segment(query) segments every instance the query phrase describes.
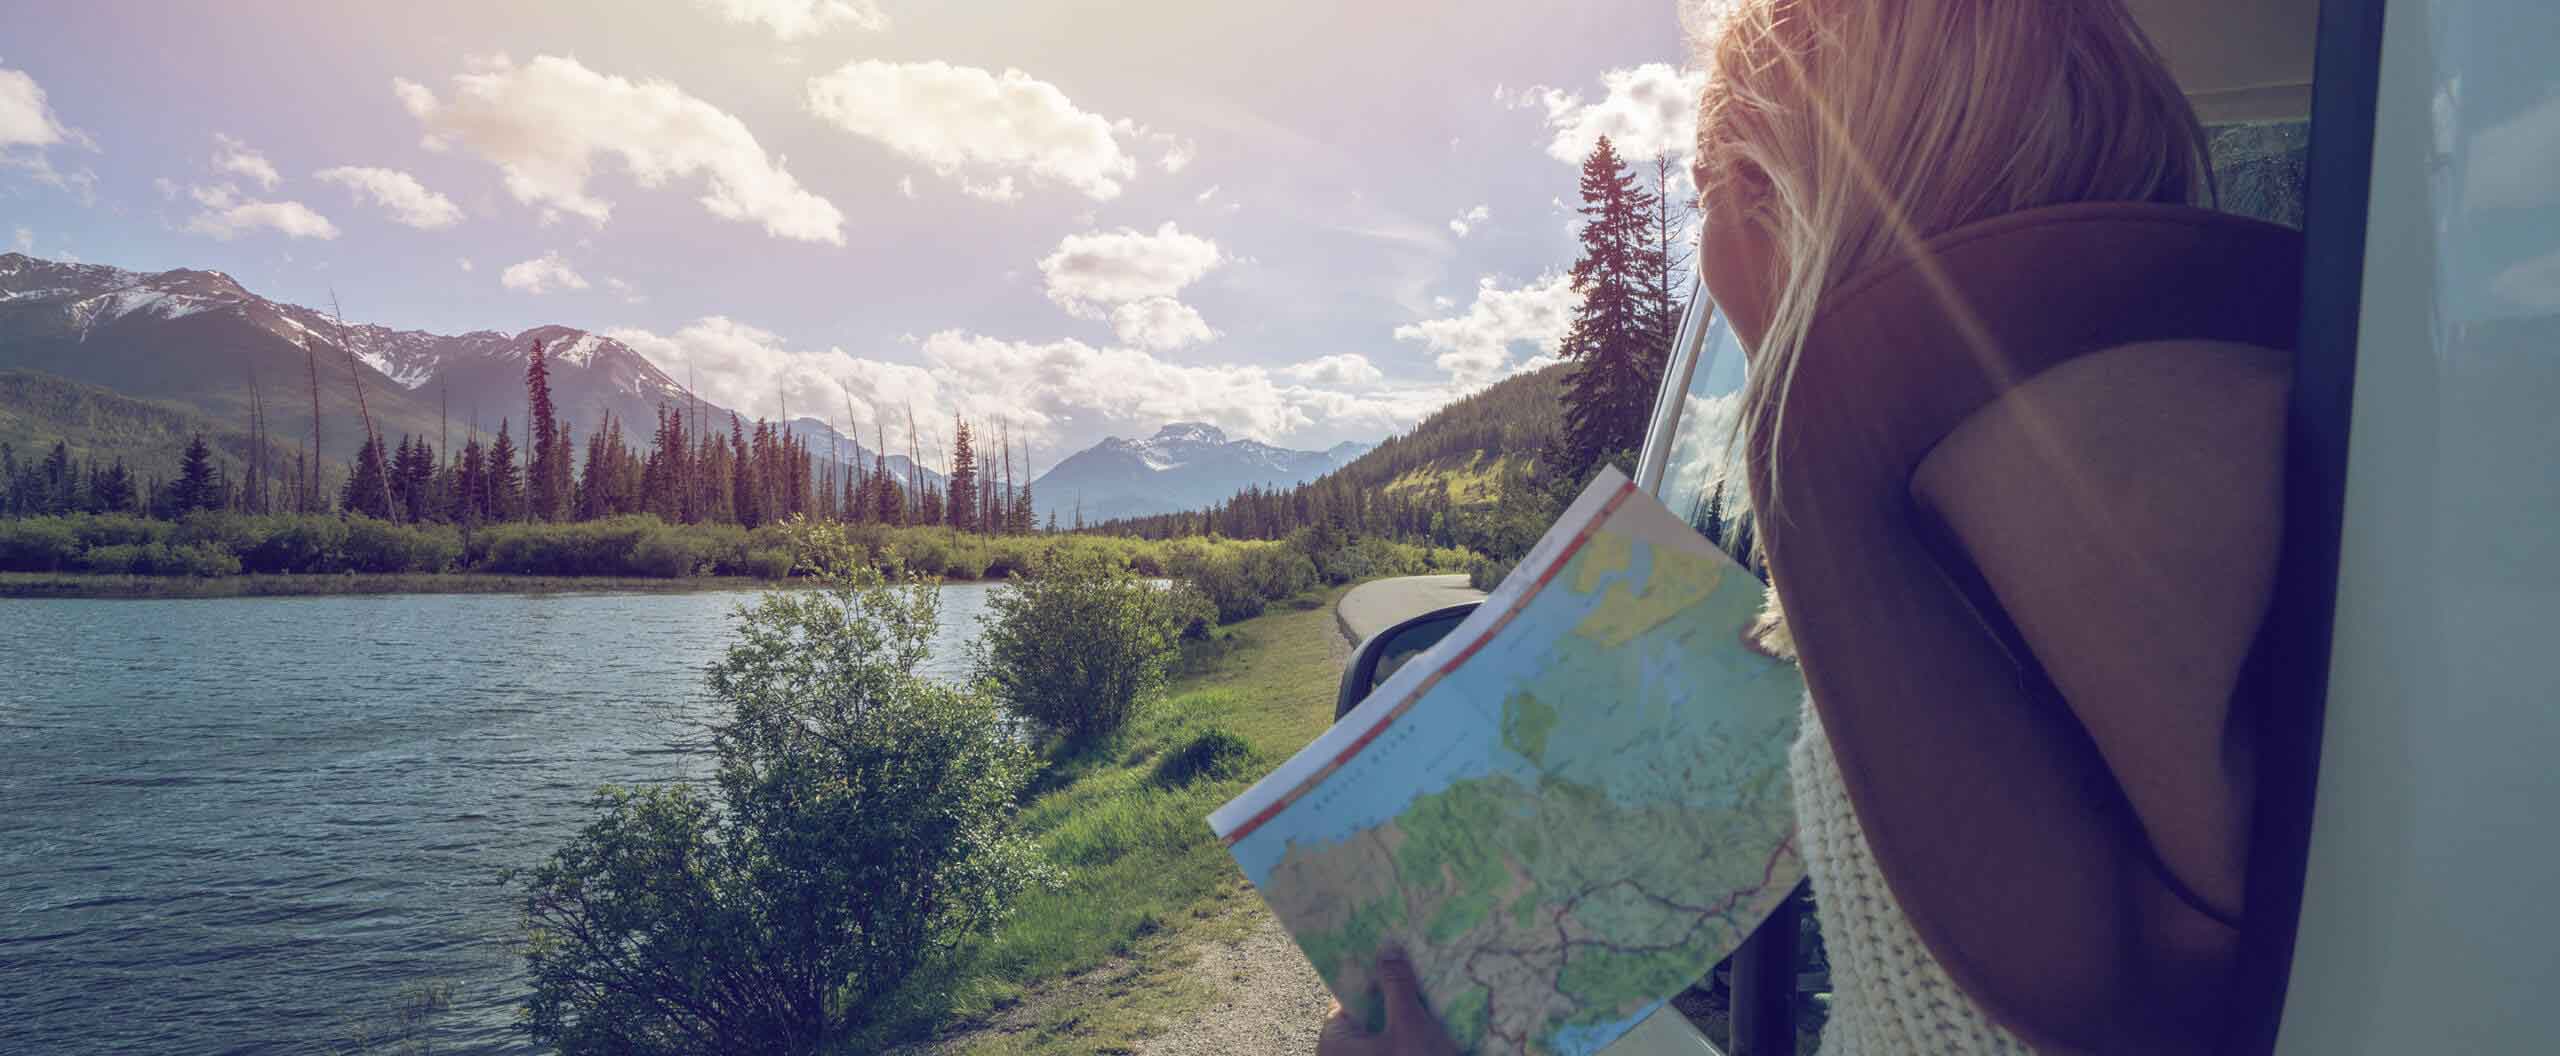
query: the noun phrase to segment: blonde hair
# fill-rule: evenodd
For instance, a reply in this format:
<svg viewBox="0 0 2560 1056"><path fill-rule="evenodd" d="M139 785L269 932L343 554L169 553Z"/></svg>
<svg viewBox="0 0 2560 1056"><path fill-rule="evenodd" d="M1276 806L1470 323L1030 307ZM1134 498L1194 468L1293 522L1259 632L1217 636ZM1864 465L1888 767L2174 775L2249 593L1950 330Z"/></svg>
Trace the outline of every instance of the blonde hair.
<svg viewBox="0 0 2560 1056"><path fill-rule="evenodd" d="M2209 154L2202 128L2161 57L2119 0L1699 0L1686 13L1708 81L1700 103L1697 150L1698 186L1710 208L1744 202L1741 217L1709 217L1709 222L1758 224L1774 249L1771 318L1754 356L1735 429L1743 458L1770 482L1786 393L1825 295L1856 274L1894 259L1913 258L1942 291L1951 291L1919 251L1922 242L1946 230L2019 210L2083 201L2195 203L2212 200Z"/></svg>

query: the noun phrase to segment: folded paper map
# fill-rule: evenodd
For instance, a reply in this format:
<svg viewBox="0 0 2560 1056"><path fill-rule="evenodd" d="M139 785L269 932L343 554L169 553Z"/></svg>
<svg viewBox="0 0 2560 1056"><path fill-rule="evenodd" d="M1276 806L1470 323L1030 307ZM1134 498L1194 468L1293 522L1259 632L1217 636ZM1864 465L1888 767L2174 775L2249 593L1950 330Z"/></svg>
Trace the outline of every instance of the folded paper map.
<svg viewBox="0 0 2560 1056"><path fill-rule="evenodd" d="M1404 665L1328 732L1209 819L1250 879L1334 992L1352 1009L1374 1006L1371 972L1382 947L1403 947L1420 974L1427 1003L1463 1048L1476 1052L1595 1053L1713 969L1800 881L1786 761L1804 687L1794 667L1759 650L1747 632L1762 607L1762 584L1691 527L1612 469L1596 480L1482 606L1442 642Z"/></svg>

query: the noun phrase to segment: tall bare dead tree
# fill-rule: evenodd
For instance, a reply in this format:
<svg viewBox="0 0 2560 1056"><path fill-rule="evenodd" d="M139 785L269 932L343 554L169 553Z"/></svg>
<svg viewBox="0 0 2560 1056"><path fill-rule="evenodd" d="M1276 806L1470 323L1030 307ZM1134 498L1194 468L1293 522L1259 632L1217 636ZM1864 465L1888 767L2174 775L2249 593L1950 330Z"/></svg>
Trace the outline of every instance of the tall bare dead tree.
<svg viewBox="0 0 2560 1056"><path fill-rule="evenodd" d="M376 474L381 484L383 505L396 522L401 512L391 493L387 454L381 442L381 437L369 412L369 407L362 382L358 357L349 340L338 298L332 287L330 294L332 320L338 343L346 358L351 382L368 444L372 445L377 458L383 461L385 472Z"/></svg>
<svg viewBox="0 0 2560 1056"><path fill-rule="evenodd" d="M301 342L306 354L306 364L312 408L309 481L306 487L297 481L297 488L302 492L298 497L297 512L306 513L319 512L314 504L322 494L320 471L322 445L321 406L320 391L317 380L316 353L312 347L312 337L306 336Z"/></svg>

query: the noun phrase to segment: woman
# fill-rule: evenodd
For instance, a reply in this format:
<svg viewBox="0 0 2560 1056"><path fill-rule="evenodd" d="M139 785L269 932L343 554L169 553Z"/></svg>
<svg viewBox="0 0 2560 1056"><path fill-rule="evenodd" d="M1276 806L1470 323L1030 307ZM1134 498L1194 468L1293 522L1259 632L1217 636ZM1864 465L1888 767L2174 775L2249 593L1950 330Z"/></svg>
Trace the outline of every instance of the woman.
<svg viewBox="0 0 2560 1056"><path fill-rule="evenodd" d="M1810 692L1793 766L1800 835L1832 963L1834 1000L1825 1053L2167 1052L2209 1050L2255 1010L2234 1005L2234 975L2251 786L2249 655L2269 601L2281 513L2282 422L2301 262L2293 232L2193 207L2212 196L2206 144L2195 114L2119 0L1740 0L1696 21L1709 81L1700 107L1701 277L1753 359L1737 434L1777 602ZM1322 1052L1427 1051L1445 1042L1411 993L1389 993L1386 1036L1331 1022ZM1412 975L1381 969L1388 991Z"/></svg>

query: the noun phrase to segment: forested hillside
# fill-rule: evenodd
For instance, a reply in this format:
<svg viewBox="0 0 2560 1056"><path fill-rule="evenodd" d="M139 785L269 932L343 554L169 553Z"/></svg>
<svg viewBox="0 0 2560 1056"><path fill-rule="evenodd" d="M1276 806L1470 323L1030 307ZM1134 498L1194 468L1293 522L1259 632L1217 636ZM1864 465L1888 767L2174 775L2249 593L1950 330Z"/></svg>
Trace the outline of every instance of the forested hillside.
<svg viewBox="0 0 2560 1056"><path fill-rule="evenodd" d="M1450 405L1334 473L1294 489L1246 491L1205 510L1105 523L1103 531L1154 538L1193 534L1269 540L1303 534L1302 548L1319 555L1362 535L1473 551L1486 559L1475 577L1482 586L1497 578L1542 535L1572 496L1607 464L1632 472L1688 291L1687 218L1667 159L1631 171L1604 135L1585 160L1579 180L1582 252L1572 267L1573 288L1580 298L1571 326L1551 350L1564 363L1510 378Z"/></svg>
<svg viewBox="0 0 2560 1056"><path fill-rule="evenodd" d="M1204 535L1249 539L1280 539L1298 531L1381 534L1400 540L1500 554L1533 541L1553 512L1536 470L1540 459L1557 449L1562 430L1562 399L1570 367L1559 365L1509 378L1440 409L1413 428L1317 481L1291 489L1249 489L1205 510L1108 522L1098 531L1152 538Z"/></svg>
<svg viewBox="0 0 2560 1056"><path fill-rule="evenodd" d="M249 436L192 410L167 403L125 396L108 389L33 370L0 369L0 446L11 450L14 462L31 463L45 457L55 443L63 444L70 459L103 467L120 461L142 479L173 474L191 436L204 434L216 465L229 476L239 476L252 446ZM270 462L291 462L291 448L271 447Z"/></svg>

